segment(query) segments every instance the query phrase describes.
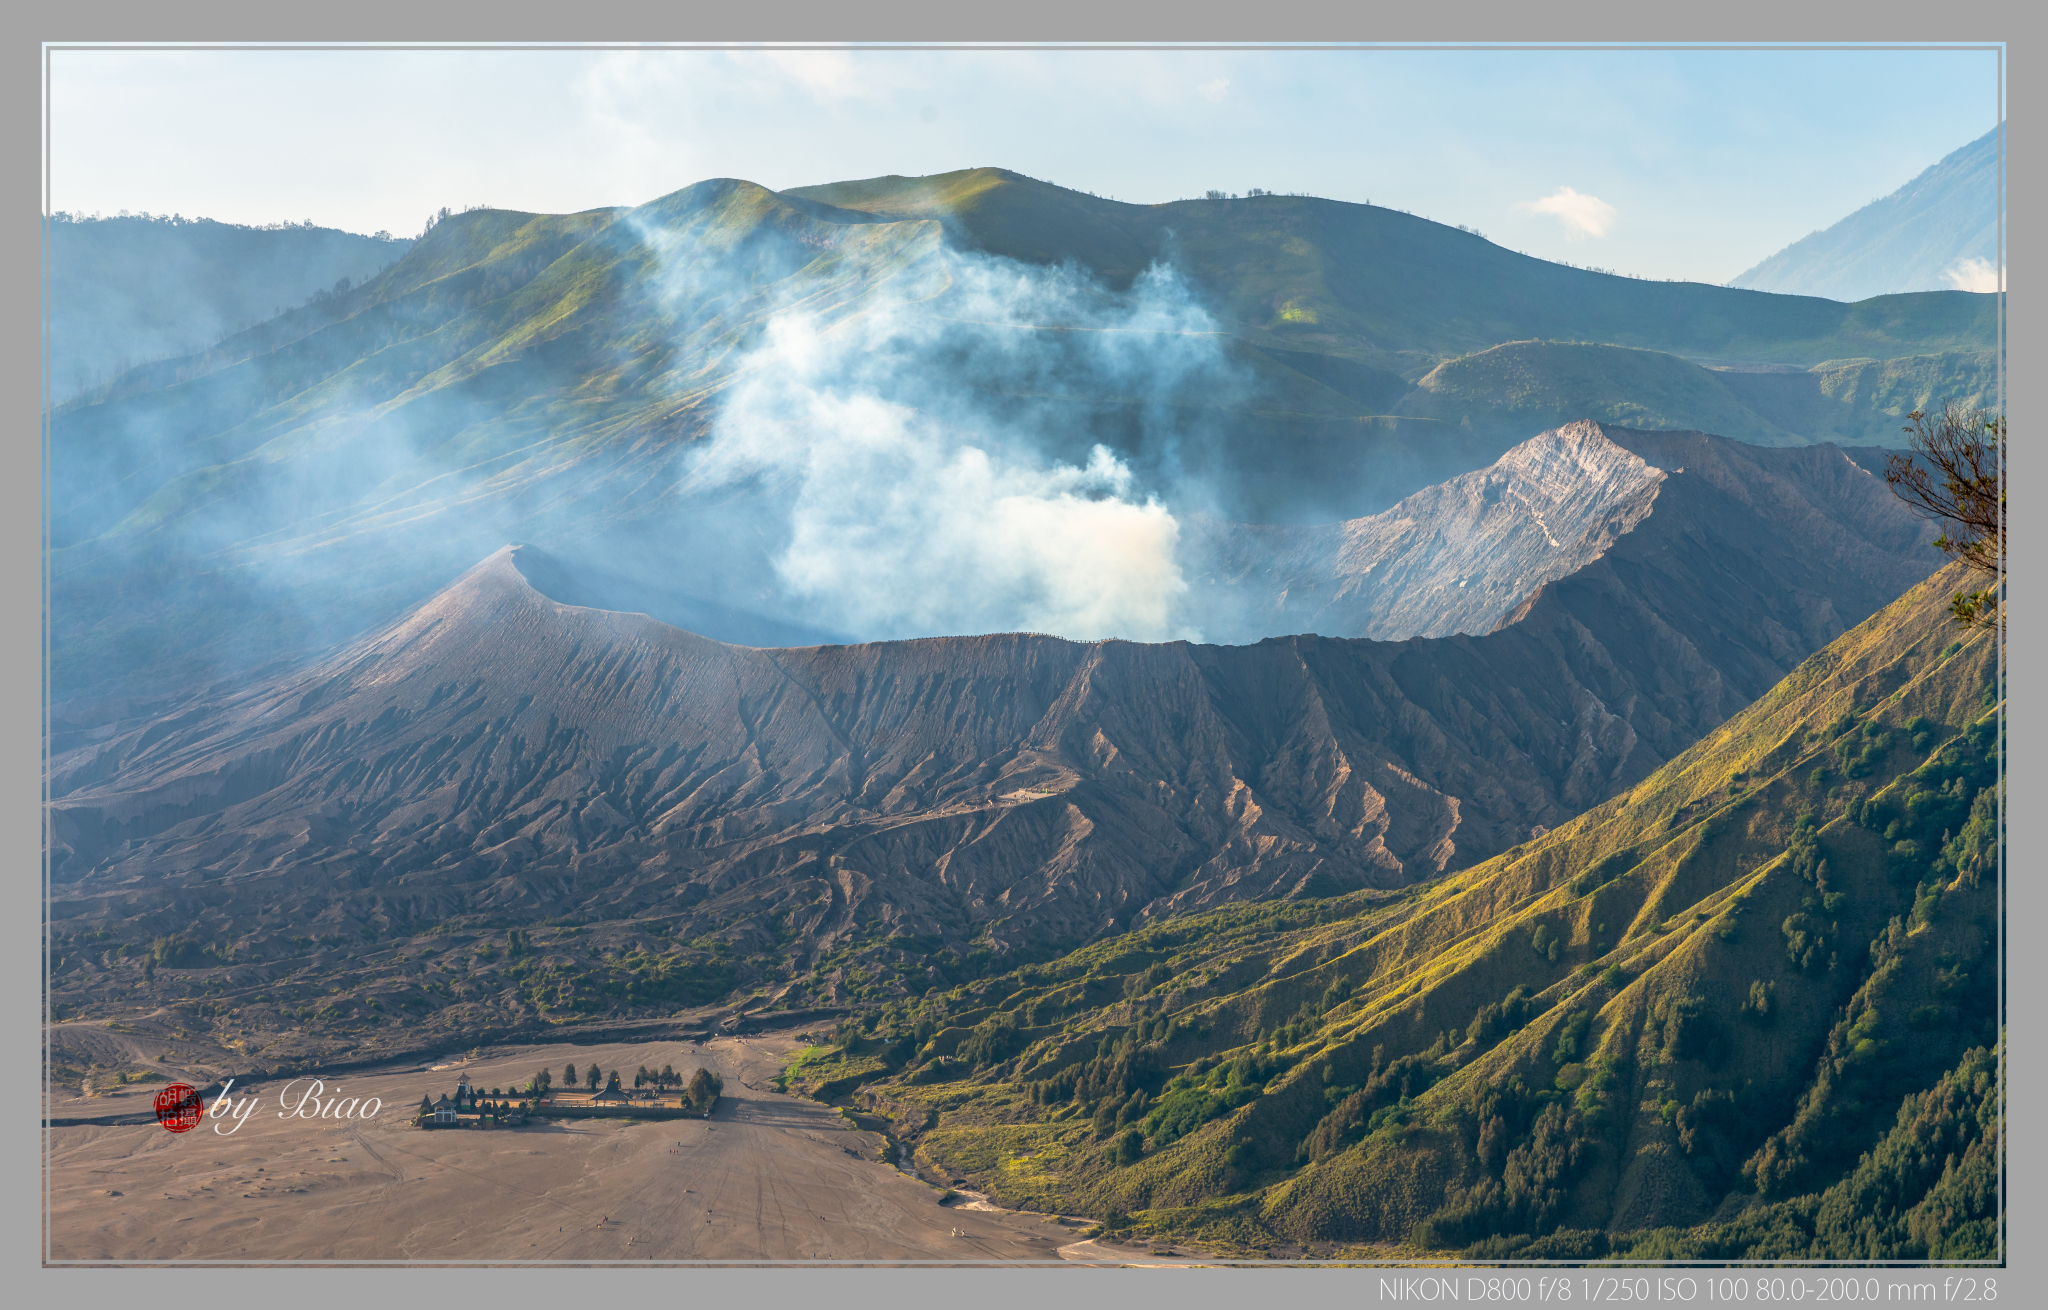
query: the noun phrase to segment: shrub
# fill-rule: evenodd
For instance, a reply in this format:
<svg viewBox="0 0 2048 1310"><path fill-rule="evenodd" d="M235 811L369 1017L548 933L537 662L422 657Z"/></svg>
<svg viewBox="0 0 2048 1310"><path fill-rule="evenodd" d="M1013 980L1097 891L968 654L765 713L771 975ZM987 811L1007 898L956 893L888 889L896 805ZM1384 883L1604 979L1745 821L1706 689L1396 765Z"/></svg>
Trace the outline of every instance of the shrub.
<svg viewBox="0 0 2048 1310"><path fill-rule="evenodd" d="M1107 1136L1114 1129L1118 1104L1105 1099L1098 1106L1093 1116L1091 1126L1093 1135L1099 1138Z"/></svg>
<svg viewBox="0 0 2048 1310"><path fill-rule="evenodd" d="M999 1062L1015 1053L1022 1045L1015 1014L1009 1012L999 1012L977 1025L959 1047L958 1056L970 1066L982 1067Z"/></svg>
<svg viewBox="0 0 2048 1310"><path fill-rule="evenodd" d="M1168 1091L1150 1109L1144 1125L1145 1130L1159 1146L1163 1146L1179 1139L1225 1111L1225 1101L1199 1086L1182 1086Z"/></svg>
<svg viewBox="0 0 2048 1310"><path fill-rule="evenodd" d="M1444 1205L1411 1230L1410 1242L1431 1249L1463 1247L1500 1234L1542 1234L1553 1228L1564 1201L1567 1188L1590 1152L1579 1121L1554 1102L1538 1113L1527 1139L1506 1154L1499 1180L1483 1174L1468 1186L1448 1188Z"/></svg>
<svg viewBox="0 0 2048 1310"><path fill-rule="evenodd" d="M1172 977L1172 969L1163 962L1158 962L1146 969L1127 978L1124 985L1124 994L1128 997L1134 997L1145 994Z"/></svg>
<svg viewBox="0 0 2048 1310"><path fill-rule="evenodd" d="M1604 1121L1609 1112L1608 1100L1619 1087L1622 1062L1617 1056L1597 1056L1587 1064L1586 1076L1577 1089L1574 1103L1580 1115L1590 1124L1598 1124Z"/></svg>
<svg viewBox="0 0 2048 1310"><path fill-rule="evenodd" d="M1660 1004L1662 1025L1661 1046L1672 1058L1699 1060L1718 1065L1727 1055L1728 1043L1720 1024L1707 1010L1704 997L1669 998Z"/></svg>
<svg viewBox="0 0 2048 1310"><path fill-rule="evenodd" d="M1760 1025L1771 1023L1776 1014L1775 981L1753 980L1740 1011L1742 1017Z"/></svg>

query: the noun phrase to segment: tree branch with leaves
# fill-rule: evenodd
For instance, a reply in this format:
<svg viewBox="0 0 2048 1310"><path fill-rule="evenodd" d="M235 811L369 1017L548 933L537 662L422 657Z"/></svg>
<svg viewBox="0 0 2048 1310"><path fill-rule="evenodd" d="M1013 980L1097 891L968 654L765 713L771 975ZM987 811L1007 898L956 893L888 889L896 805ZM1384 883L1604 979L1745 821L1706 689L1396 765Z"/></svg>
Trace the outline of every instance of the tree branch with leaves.
<svg viewBox="0 0 2048 1310"><path fill-rule="evenodd" d="M1937 416L1914 410L1905 429L1912 454L1887 454L1885 480L1913 512L1942 526L1942 533L1933 544L1945 554L1990 579L1984 586L1954 594L1950 610L1960 625L1971 628L1994 624L2002 597L2004 557L2006 424L2004 416L1951 400Z"/></svg>

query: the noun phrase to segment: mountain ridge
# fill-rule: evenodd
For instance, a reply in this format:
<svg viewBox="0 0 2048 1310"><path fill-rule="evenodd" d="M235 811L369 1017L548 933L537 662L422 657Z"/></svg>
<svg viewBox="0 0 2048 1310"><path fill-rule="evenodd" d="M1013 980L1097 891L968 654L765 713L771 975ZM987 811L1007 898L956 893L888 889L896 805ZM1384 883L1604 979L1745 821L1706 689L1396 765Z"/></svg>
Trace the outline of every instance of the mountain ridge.
<svg viewBox="0 0 2048 1310"><path fill-rule="evenodd" d="M1972 283L1994 276L2002 255L1998 247L2003 124L1951 153L1890 194L1863 207L1825 229L1811 233L1732 279L1729 286L1852 301L1874 295L1962 286L1983 291Z"/></svg>
<svg viewBox="0 0 2048 1310"><path fill-rule="evenodd" d="M138 370L51 416L52 672L58 689L145 695L348 640L402 612L499 544L515 539L591 563L728 551L723 568L700 571L698 614L733 616L733 634L808 622L776 571L778 492L708 491L680 476L717 431L725 400L777 323L808 317L819 331L945 295L977 253L948 244L947 224L987 246L1043 228L1043 257L1129 222L1173 223L1191 283L1207 287L1219 333L1198 371L1130 395L1105 367L1081 388L1040 386L1031 372L961 381L975 424L1056 410L1074 449L1040 454L1079 465L1098 441L1141 470L1190 468L1234 518L1293 523L1349 518L1492 459L1553 420L1608 414L1621 376L1601 365L1535 386L1557 403L1523 412L1483 381L1427 414L1398 414L1400 398L1454 352L1491 350L1502 338L1608 336L1664 349L1817 360L1946 350L1987 341L1986 298L1947 292L1842 306L1715 288L1631 282L1516 257L1467 234L1390 211L1284 197L1106 209L1088 197L984 172L965 211L875 215L730 179L706 181L639 207L547 216L480 210L445 218L385 274L185 358ZM1888 427L1881 414L1837 420L1874 388L1843 373L1843 385L1752 390L1750 428L1793 433ZM1691 397L1729 388L1696 370L1637 425L1698 431ZM1888 408L1916 398L1934 376L1875 366ZM1089 283L1072 305L1117 307L1130 296ZM1439 264L1457 274L1419 301L1411 283ZM1060 359L1054 323L1029 348ZM1173 335L1130 340L1162 358ZM1015 263L1001 266L1026 279L1054 274Z"/></svg>
<svg viewBox="0 0 2048 1310"><path fill-rule="evenodd" d="M1113 1236L1202 1241L1232 1252L1286 1244L1332 1256L1358 1243L1479 1259L1995 1258L1999 1105L1982 1096L1997 1060L1999 650L1989 633L1957 633L1944 606L1961 566L1950 566L1804 662L1769 693L1634 786L1539 839L1402 895L1230 908L1112 936L1071 955L874 1009L792 1065L791 1084L888 1118L921 1169L969 1184L1014 1207L1103 1214Z"/></svg>
<svg viewBox="0 0 2048 1310"><path fill-rule="evenodd" d="M831 1000L849 985L903 987L978 953L1032 955L1117 928L1234 901L1404 885L1489 858L1625 789L1764 693L1804 658L1934 566L1925 528L1839 450L1762 450L1704 435L1612 432L1665 475L1652 512L1570 575L1543 583L1494 632L1389 642L1299 635L1242 646L1081 642L1016 634L764 650L730 646L640 616L566 605L537 589L552 567L529 548L500 550L404 619L313 666L135 709L56 713L51 768L55 916L129 939L191 934L244 954L255 977L289 969L291 934L396 942L465 915L529 925L573 914L676 944L691 969L751 958L742 975ZM539 1014L534 994L516 988L490 1001L500 1018ZM601 990L578 1005L617 1006Z"/></svg>
<svg viewBox="0 0 2048 1310"><path fill-rule="evenodd" d="M1848 334L1874 344L1889 340L1894 316L1927 313L1950 335L1989 311L1988 304L1954 291L1877 298L1852 308L1814 297L1749 302L1741 289L1646 281L1580 270L1508 251L1468 232L1387 208L1306 197L1273 196L1136 205L1092 197L994 167L915 178L876 179L794 188L785 193L901 218L940 217L982 249L1039 264L1075 259L1117 285L1169 250L1195 268L1240 266L1228 287L1217 286L1225 316L1256 344L1296 341L1336 347L1333 329L1343 329L1348 347L1328 353L1357 355L1418 377L1442 358L1512 340L1533 338L1590 339L1699 357L1798 363L1794 342ZM1430 297L1411 295L1401 275L1433 265L1447 247L1462 252L1451 275L1432 278ZM1640 302L1642 320L1667 326L1660 332L1617 327L1617 304ZM1907 353L1824 349L1803 359ZM1423 305L1452 326L1430 329L1416 316ZM1246 243L1235 259L1209 256L1234 239ZM1416 350L1436 353L1429 363L1394 361ZM1945 348L1963 348L1965 338L1944 334ZM1973 343L1979 350L1992 345L1988 334Z"/></svg>
<svg viewBox="0 0 2048 1310"><path fill-rule="evenodd" d="M260 227L167 215L126 215L104 218L58 213L45 224L49 372L57 404L73 400L146 362L189 355L290 307L338 293L355 282L372 279L404 254L412 242L381 233L371 236L293 223Z"/></svg>

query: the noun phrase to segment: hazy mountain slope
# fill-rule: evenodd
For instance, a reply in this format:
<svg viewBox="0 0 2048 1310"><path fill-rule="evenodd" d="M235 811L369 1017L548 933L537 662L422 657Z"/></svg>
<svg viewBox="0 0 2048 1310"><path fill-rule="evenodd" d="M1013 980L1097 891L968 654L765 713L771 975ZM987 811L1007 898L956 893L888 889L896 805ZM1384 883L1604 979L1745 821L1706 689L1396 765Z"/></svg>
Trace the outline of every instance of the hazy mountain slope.
<svg viewBox="0 0 2048 1310"><path fill-rule="evenodd" d="M385 274L185 358L133 371L52 416L52 677L61 694L90 687L147 695L318 650L389 621L505 540L522 540L675 595L689 621L739 641L820 627L808 601L788 594L776 564L796 487L770 477L711 488L685 476L773 323L806 319L821 333L918 313L969 337L997 329L946 317L975 258L947 249L945 232L1049 259L1072 239L1154 241L1161 221L1182 235L1173 260L1212 308L1163 325L1117 318L1142 297L1082 287L1052 317L1115 319L1120 363L1084 370L1065 367L1091 350L1071 321L1005 323L1016 352L970 341L931 347L929 366L902 371L930 385L889 402L957 417L961 440L1003 439L1019 414L1051 437L1021 459L1084 465L1101 442L1134 468L1134 490L1225 517L1294 524L1354 517L1492 459L1574 404L1688 430L1727 424L1766 436L1774 421L1743 418L1697 377L1651 406L1614 399L1640 382L1625 370L1532 385L1489 409L1469 390L1442 416L1386 415L1442 355L1533 331L1772 358L1926 351L1985 335L1980 299L1959 293L1850 306L1608 278L1511 256L1472 236L1387 211L1318 201L1189 202L1152 213L986 171L922 217L843 208L726 179L701 183L636 209L542 216L478 210L442 221ZM1114 283L1140 268L1094 257ZM1056 275L1009 263L1020 286Z"/></svg>
<svg viewBox="0 0 2048 1310"><path fill-rule="evenodd" d="M260 228L201 219L136 216L81 218L59 213L45 227L50 280L47 295L49 372L56 400L65 400L149 360L190 354L319 293L332 293L340 281L359 282L374 277L406 251L411 241L300 225Z"/></svg>
<svg viewBox="0 0 2048 1310"><path fill-rule="evenodd" d="M1990 276L1998 264L1999 157L2001 128L1997 128L1947 156L1891 194L1873 202L1826 229L1808 235L1733 279L1729 286L1803 296L1822 296L1844 302L1884 295L1965 287L1976 291L1975 280Z"/></svg>
<svg viewBox="0 0 2048 1310"><path fill-rule="evenodd" d="M1162 254L1187 265L1216 298L1233 329L1257 344L1350 357L1413 380L1446 357L1528 338L1593 341L1717 359L1812 364L1825 359L1992 347L1992 298L1953 292L1883 298L1852 306L1687 283L1650 282L1569 268L1505 250L1476 235L1386 208L1305 197L1265 196L1226 201L1190 200L1145 206L1098 199L1003 170L984 168L920 178L882 178L792 189L788 194L892 217L936 217L985 250L1037 263L1073 259L1115 283L1128 281Z"/></svg>
<svg viewBox="0 0 2048 1310"><path fill-rule="evenodd" d="M1579 422L1520 443L1491 466L1418 493L1381 514L1336 524L1298 529L1213 525L1213 575L1202 580L1215 590L1203 607L1219 616L1238 611L1239 632L1250 638L1293 623L1310 632L1381 639L1490 632L1539 587L1587 566L1649 513L1664 475L1608 438L1596 424ZM1214 636L1238 635L1212 623Z"/></svg>
<svg viewBox="0 0 2048 1310"><path fill-rule="evenodd" d="M1409 893L1229 910L1148 925L1065 958L874 1014L848 1044L848 1076L824 1088L887 1112L926 1163L1015 1204L1127 1216L1111 1225L1260 1247L1277 1239L1397 1242L1544 1258L1650 1255L1906 1258L1981 1247L1995 1198L1886 1137L1893 1124L1982 1168L1975 1104L1916 1097L1960 1064L1966 1093L1996 1042L1998 654L1989 635L1960 636L1944 612L1954 570L1932 579L1811 658L1764 697L1638 784L1545 837ZM1894 1186L1880 1213L1823 1190L1853 1174L1861 1187ZM1674 1237L1645 1230L1706 1225Z"/></svg>
<svg viewBox="0 0 2048 1310"><path fill-rule="evenodd" d="M531 536L586 550L617 529L651 525L639 545L686 542L692 530L726 542L747 541L760 527L726 530L716 497L698 502L679 525L675 455L705 429L705 400L724 380L719 368L790 304L807 304L829 323L936 247L937 225L815 220L813 207L740 183L709 182L633 211L538 217L479 210L443 221L395 267L317 313L259 327L159 382L57 414L52 433L53 663L60 688L148 662L192 676L345 638L413 603L509 536ZM765 550L701 581L724 589L701 599L712 606L748 611L766 573Z"/></svg>
<svg viewBox="0 0 2048 1310"><path fill-rule="evenodd" d="M52 425L52 543L62 552L111 532L147 500L157 499L156 512L133 527L146 532L176 514L179 480L215 468L208 487L225 485L267 440L327 408L349 409L396 399L422 374L393 369L401 359L380 360L381 386L340 406L317 392L340 372L369 373L358 362L405 342L403 365L425 366L438 331L482 302L521 287L611 219L611 212L540 218L476 210L445 220L381 277L267 321L193 356L136 369L82 402L59 408ZM259 502L246 507L259 532L272 526ZM548 380L536 369L535 386Z"/></svg>
<svg viewBox="0 0 2048 1310"><path fill-rule="evenodd" d="M1294 627L1327 635L1382 639L1488 633L1510 621L1541 587L1584 570L1612 550L1618 566L1709 557L1790 582L1815 599L1829 593L1831 576L1893 576L1884 560L1910 557L1923 536L1883 484L1834 448L1773 452L1700 434L1655 433L1578 422L1525 441L1493 465L1419 493L1376 516L1308 529L1208 525L1211 572L1198 580L1215 637L1246 641ZM1633 580L1662 609L1689 584L1660 572ZM1794 642L1827 640L1818 629L1807 629Z"/></svg>
<svg viewBox="0 0 2048 1310"><path fill-rule="evenodd" d="M1805 369L1779 365L1719 365L1708 368L1663 353L1577 342L1505 342L1482 352L1443 361L1397 402L1402 415L1452 426L1475 437L1509 437L1583 418L1635 428L1704 430L1767 447L1825 442L1901 446L1907 414L1951 401L1999 407L1995 352L1948 353L1881 360L1829 360Z"/></svg>
<svg viewBox="0 0 2048 1310"><path fill-rule="evenodd" d="M1134 921L1303 890L1396 886L1484 859L1632 784L1773 685L1800 660L1929 570L1927 534L1858 466L1828 447L1771 452L1696 434L1610 433L1663 475L1650 513L1577 571L1542 586L1494 633L1389 643L1301 636L1239 647L1070 642L1022 635L766 650L722 645L643 617L558 603L597 594L557 560L503 550L400 622L309 668L155 703L59 706L52 728L53 858L61 919L134 943L182 933L261 967L244 978L251 996L297 935L401 942L457 915L525 926L567 916L684 943L677 968L710 969L723 941L752 981L804 978L830 996L856 964L874 987L920 982L925 967L980 951L1038 952ZM537 1001L520 992L496 998L494 1023L532 1022Z"/></svg>
<svg viewBox="0 0 2048 1310"><path fill-rule="evenodd" d="M1903 447L1908 415L1916 410L1936 412L1948 401L2002 410L1996 353L1987 351L1919 356L1885 360L1856 359L1825 362L1803 371L1717 371L1715 375L1726 389L1767 422L1815 441Z"/></svg>
<svg viewBox="0 0 2048 1310"><path fill-rule="evenodd" d="M1808 445L1807 437L1767 420L1730 388L1724 375L1660 352L1567 342L1516 341L1444 362L1427 374L1399 404L1401 412L1487 430L1516 431L1547 428L1582 419L1636 428L1683 428L1705 431L1762 446Z"/></svg>

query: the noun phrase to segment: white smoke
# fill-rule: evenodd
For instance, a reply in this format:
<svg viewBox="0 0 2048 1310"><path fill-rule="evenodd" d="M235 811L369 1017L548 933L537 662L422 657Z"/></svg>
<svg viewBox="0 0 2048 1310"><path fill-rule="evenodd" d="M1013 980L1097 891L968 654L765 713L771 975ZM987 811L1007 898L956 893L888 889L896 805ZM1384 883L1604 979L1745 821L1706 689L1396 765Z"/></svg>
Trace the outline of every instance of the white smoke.
<svg viewBox="0 0 2048 1310"><path fill-rule="evenodd" d="M1122 459L1101 443L1062 459L1050 453L1071 442L1077 403L1145 406L1199 378L1207 391L1233 382L1219 333L1172 270L1154 265L1126 293L1112 294L1072 267L1045 269L949 250L950 287L933 301L888 301L830 325L806 312L780 313L740 373L685 481L696 490L749 481L786 489L788 543L774 559L782 584L813 623L874 638L1026 630L1084 639L1113 636L1145 641L1200 637L1180 611L1187 584L1176 556L1181 534L1176 516Z"/></svg>

